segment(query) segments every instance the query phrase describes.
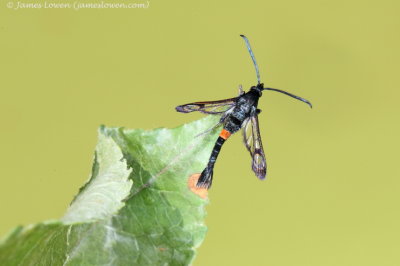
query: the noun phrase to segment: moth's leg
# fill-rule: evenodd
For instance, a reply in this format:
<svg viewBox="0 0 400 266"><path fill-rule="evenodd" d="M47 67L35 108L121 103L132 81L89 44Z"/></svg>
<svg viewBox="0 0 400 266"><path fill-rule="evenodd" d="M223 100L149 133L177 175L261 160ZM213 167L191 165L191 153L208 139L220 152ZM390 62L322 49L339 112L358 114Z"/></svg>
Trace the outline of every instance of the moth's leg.
<svg viewBox="0 0 400 266"><path fill-rule="evenodd" d="M245 93L242 88L242 86L243 85L239 84L239 96L241 96Z"/></svg>

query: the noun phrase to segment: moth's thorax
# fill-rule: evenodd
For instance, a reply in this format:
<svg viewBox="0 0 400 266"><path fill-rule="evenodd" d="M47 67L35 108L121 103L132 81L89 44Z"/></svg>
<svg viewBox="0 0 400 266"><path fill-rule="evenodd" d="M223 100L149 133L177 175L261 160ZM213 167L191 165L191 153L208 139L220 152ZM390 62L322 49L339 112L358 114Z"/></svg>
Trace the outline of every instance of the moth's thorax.
<svg viewBox="0 0 400 266"><path fill-rule="evenodd" d="M243 122L253 114L254 114L257 108L259 96L261 95L256 87L252 87L248 92L239 97L234 108L226 119L223 127L231 133L236 133L242 126Z"/></svg>

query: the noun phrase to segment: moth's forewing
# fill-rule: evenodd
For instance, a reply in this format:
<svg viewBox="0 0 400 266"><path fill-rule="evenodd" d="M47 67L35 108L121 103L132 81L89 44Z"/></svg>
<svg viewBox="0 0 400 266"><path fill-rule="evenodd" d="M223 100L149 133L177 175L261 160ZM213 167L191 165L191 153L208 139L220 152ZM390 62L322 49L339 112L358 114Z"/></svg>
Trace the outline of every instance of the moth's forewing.
<svg viewBox="0 0 400 266"><path fill-rule="evenodd" d="M177 105L176 109L178 112L187 113L195 111L198 111L207 114L222 114L227 111L236 104L237 97L233 98L225 99L224 100L212 101L196 102L178 106Z"/></svg>

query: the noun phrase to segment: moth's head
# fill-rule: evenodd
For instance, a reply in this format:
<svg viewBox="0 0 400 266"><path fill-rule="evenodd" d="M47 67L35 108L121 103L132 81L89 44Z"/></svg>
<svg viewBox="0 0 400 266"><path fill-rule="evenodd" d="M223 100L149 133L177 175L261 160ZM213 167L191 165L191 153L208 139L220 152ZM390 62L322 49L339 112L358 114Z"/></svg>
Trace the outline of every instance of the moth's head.
<svg viewBox="0 0 400 266"><path fill-rule="evenodd" d="M257 86L253 86L249 89L257 92L258 92L258 93L261 98L262 95L262 91L264 90L264 86L263 88L264 84L263 83L259 83Z"/></svg>

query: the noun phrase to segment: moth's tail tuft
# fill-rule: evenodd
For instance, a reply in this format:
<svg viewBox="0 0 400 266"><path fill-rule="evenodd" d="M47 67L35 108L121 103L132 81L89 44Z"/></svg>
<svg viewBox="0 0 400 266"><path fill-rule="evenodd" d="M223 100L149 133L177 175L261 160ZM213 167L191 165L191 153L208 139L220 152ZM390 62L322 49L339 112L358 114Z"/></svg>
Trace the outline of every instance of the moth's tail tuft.
<svg viewBox="0 0 400 266"><path fill-rule="evenodd" d="M201 174L201 175L197 182L196 187L200 188L204 188L208 189L210 188L212 184L213 172L213 167L206 167Z"/></svg>

